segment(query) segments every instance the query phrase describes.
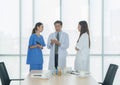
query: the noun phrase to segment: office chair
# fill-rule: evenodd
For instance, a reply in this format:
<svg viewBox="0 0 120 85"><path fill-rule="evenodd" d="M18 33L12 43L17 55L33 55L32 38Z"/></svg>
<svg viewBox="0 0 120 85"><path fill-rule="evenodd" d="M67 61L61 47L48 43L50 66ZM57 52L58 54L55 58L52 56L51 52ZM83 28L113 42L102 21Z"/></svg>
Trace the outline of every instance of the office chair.
<svg viewBox="0 0 120 85"><path fill-rule="evenodd" d="M12 81L16 81L25 80L23 79L10 79L6 68L4 62L0 62L0 77L2 85L10 85L10 82Z"/></svg>
<svg viewBox="0 0 120 85"><path fill-rule="evenodd" d="M110 64L110 65L107 72L104 80L103 83L98 82L100 83L98 84L107 85L113 85L113 82L118 68L118 65L112 64Z"/></svg>

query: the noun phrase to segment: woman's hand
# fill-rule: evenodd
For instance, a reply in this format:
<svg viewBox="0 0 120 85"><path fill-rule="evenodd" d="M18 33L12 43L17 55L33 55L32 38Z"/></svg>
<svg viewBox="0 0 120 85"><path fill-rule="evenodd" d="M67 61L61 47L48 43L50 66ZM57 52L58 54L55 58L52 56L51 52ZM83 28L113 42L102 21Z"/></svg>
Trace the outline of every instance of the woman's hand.
<svg viewBox="0 0 120 85"><path fill-rule="evenodd" d="M31 46L28 48L37 48L37 45L33 45L35 46Z"/></svg>
<svg viewBox="0 0 120 85"><path fill-rule="evenodd" d="M80 51L79 50L76 46L75 49L76 51Z"/></svg>
<svg viewBox="0 0 120 85"><path fill-rule="evenodd" d="M39 48L43 49L43 46L38 44L36 46Z"/></svg>

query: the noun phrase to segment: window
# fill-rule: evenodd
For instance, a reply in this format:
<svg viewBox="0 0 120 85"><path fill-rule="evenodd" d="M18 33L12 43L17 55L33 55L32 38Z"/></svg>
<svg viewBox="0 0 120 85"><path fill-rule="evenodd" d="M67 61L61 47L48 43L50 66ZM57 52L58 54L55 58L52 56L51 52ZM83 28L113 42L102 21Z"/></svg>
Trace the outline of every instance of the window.
<svg viewBox="0 0 120 85"><path fill-rule="evenodd" d="M1 22L0 27L0 54L19 54L19 0L10 0L12 1L8 0L3 0L5 1L1 1L0 4L0 13L1 11L0 16L0 24ZM10 3L13 2L15 3Z"/></svg>
<svg viewBox="0 0 120 85"><path fill-rule="evenodd" d="M4 61L7 68L8 72L10 76L10 78L19 78L20 76L20 67L19 69L20 64L19 55L18 55L20 50L19 45L20 44L19 41L19 0L2 0L4 1L0 1L0 62L3 62ZM12 2L14 3L11 3ZM12 68L13 67L15 68Z"/></svg>
<svg viewBox="0 0 120 85"><path fill-rule="evenodd" d="M61 6L61 11L62 9L61 14L61 18L63 22L63 30L69 34L70 42L70 46L68 50L69 54L74 54L76 53L74 49L78 38L79 37L79 33L77 29L78 23L79 21L84 20L88 21L88 0L75 0L77 1L71 0L62 0L61 3L62 3Z"/></svg>
<svg viewBox="0 0 120 85"><path fill-rule="evenodd" d="M105 45L104 50L105 48L104 52L107 54L119 54L120 52L120 45L119 47L120 40L119 35L120 37L120 31L119 27L120 29L120 23L119 25L120 19L120 4L119 6L120 1L118 0L112 1L114 0L105 0L104 3L105 4L104 11L104 29L105 27L104 32L104 36L105 34L104 39L104 45L105 43L104 47Z"/></svg>

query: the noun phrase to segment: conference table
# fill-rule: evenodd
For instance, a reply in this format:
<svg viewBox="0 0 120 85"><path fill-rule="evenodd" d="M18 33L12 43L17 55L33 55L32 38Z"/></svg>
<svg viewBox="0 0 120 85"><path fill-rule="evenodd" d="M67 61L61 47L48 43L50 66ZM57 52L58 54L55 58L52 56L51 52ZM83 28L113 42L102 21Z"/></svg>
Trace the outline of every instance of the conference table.
<svg viewBox="0 0 120 85"><path fill-rule="evenodd" d="M99 85L95 79L90 75L86 77L80 77L76 75L71 74L67 74L59 76L57 75L53 75L48 79L35 78L31 77L32 74L37 73L43 72L45 71L34 70L30 72L25 79L21 84L22 85Z"/></svg>

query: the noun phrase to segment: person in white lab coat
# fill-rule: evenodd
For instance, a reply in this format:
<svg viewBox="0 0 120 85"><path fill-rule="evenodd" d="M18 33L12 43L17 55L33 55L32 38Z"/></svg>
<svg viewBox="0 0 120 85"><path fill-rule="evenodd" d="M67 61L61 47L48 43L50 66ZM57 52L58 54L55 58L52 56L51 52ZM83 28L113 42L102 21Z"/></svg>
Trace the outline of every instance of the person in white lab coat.
<svg viewBox="0 0 120 85"><path fill-rule="evenodd" d="M55 32L50 34L48 39L47 46L49 50L50 48L50 52L49 65L49 70L54 70L58 68L56 67L61 67L59 68L64 69L66 67L66 63L67 49L69 46L69 38L68 34L62 31L62 21L58 21L58 20L54 22L55 29L56 31Z"/></svg>
<svg viewBox="0 0 120 85"><path fill-rule="evenodd" d="M74 67L76 71L82 71L89 72L89 61L90 61L89 57L90 43L90 36L88 26L86 21L80 21L78 25L78 30L80 33L77 43L75 49L77 52L75 60L75 67Z"/></svg>

